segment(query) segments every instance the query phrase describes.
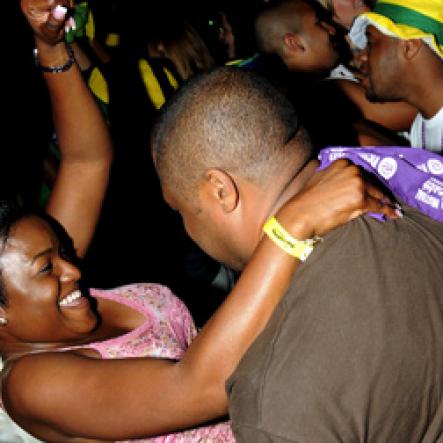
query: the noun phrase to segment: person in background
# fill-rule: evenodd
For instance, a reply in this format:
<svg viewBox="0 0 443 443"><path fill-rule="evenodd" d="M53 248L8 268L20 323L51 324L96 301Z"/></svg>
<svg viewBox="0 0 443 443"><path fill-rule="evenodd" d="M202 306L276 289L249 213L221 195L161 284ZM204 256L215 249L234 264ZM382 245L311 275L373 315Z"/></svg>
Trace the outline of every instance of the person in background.
<svg viewBox="0 0 443 443"><path fill-rule="evenodd" d="M326 10L330 12L335 23L339 24L339 25L348 30L350 29L354 20L356 16L364 12L370 11L371 7L370 2L363 0L317 0L317 2L323 6Z"/></svg>
<svg viewBox="0 0 443 443"><path fill-rule="evenodd" d="M193 27L188 23L182 20L168 20L166 26L159 27L159 32L152 36L148 44L148 54L152 57L162 57L170 59L174 64L183 82L192 75L209 69L215 66L215 62L209 50L201 37Z"/></svg>
<svg viewBox="0 0 443 443"><path fill-rule="evenodd" d="M381 102L395 102L402 101L408 103L419 111L410 128L410 146L443 154L443 8L440 0L425 0L418 2L411 0L393 0L388 2L378 0L372 12L363 13L356 18L349 34L350 41L361 51L358 57L361 64L362 77L361 82L365 89L367 98L372 101Z"/></svg>
<svg viewBox="0 0 443 443"><path fill-rule="evenodd" d="M360 122L364 119L363 126L378 126L379 132L373 141L365 136L368 131L363 130L357 143L344 143L339 140L330 142L329 145L376 144L400 144L395 133L407 130L418 112L414 107L406 103L379 104L370 102L365 96L365 91L351 71L341 63L341 54L335 27L324 19L318 5L302 0L288 0L269 5L256 18L256 34L258 46L263 53L276 54L283 62L289 71L302 75L306 78L315 80L315 85L325 90L324 95L332 89L339 96L332 107L327 103L332 101L327 98L315 100L321 116L322 106L327 109L330 120L339 120L334 114L338 108L341 112L341 118ZM328 85L324 85L322 80L327 80Z"/></svg>

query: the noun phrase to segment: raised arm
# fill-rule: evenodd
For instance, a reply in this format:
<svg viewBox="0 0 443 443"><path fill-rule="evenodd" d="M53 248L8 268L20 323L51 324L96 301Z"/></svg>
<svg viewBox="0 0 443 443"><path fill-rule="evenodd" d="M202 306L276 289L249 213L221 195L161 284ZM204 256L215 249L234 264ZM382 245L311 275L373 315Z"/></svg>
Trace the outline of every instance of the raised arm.
<svg viewBox="0 0 443 443"><path fill-rule="evenodd" d="M112 147L108 129L91 93L82 78L77 64L75 62L63 72L42 72L50 95L55 129L61 152L61 161L57 177L47 207L47 212L61 222L73 239L79 257L84 255L92 238L100 212L107 185L112 156ZM56 3L69 3L52 0L21 0L21 7L34 32L36 46L40 66L49 67L63 66L68 63L71 56L63 40L63 31L65 23L65 17L60 9L56 7Z"/></svg>
<svg viewBox="0 0 443 443"><path fill-rule="evenodd" d="M294 270L298 265L297 260L273 244L268 238L264 237L235 287L224 303L205 326L180 362L155 359L98 360L69 353L38 354L22 358L15 363L3 384L3 398L9 413L19 424L45 441L64 441L69 436L110 440L138 438L193 426L225 414L227 410L227 399L224 384L244 353L263 328L286 289ZM380 210L394 216L392 208L381 203L383 195L369 185L365 186L357 168L340 161L314 176L306 187L277 214L278 219L294 237L301 239L323 234L367 210L375 211Z"/></svg>

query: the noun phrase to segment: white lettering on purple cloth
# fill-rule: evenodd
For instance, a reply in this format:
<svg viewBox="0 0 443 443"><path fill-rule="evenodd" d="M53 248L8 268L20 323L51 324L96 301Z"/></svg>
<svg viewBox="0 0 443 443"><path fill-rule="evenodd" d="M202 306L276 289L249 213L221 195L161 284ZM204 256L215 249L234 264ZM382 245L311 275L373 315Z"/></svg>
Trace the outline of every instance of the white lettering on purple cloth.
<svg viewBox="0 0 443 443"><path fill-rule="evenodd" d="M439 155L430 151L391 146L383 147L327 147L319 153L320 170L339 158L345 158L378 177L381 182L390 189L394 196L438 221L443 222L443 182L440 178L443 174L443 158ZM377 219L384 219L380 214L369 214Z"/></svg>

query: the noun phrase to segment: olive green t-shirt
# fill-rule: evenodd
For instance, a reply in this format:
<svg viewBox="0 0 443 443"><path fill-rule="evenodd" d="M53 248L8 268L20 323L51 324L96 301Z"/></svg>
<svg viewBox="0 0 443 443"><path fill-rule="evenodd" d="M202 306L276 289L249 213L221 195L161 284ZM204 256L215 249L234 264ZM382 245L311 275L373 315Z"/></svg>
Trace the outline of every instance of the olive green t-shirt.
<svg viewBox="0 0 443 443"><path fill-rule="evenodd" d="M252 345L227 383L233 429L238 442L354 443L359 442L384 443L443 442L443 346L443 225L407 207L403 219L382 223L367 216L358 219L330 233L295 273L290 287L264 331Z"/></svg>

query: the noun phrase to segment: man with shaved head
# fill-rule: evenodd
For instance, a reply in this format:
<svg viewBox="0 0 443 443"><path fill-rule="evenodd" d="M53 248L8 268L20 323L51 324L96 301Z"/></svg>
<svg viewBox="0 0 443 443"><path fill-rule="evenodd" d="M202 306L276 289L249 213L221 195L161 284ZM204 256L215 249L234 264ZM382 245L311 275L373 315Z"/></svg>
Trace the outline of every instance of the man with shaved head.
<svg viewBox="0 0 443 443"><path fill-rule="evenodd" d="M227 384L233 431L238 442L301 442L305 443L364 442L384 443L438 442L443 428L443 310L442 278L440 268L443 257L443 226L406 205L403 218L382 223L369 216L364 216L326 235L296 272L287 292L264 331L249 349ZM312 157L310 139L299 123L294 109L284 96L259 77L235 68L220 68L197 77L181 88L163 110L152 136L153 157L166 201L181 214L187 232L209 255L239 270L247 263L262 234L263 223L288 199L301 191L318 166ZM387 158L379 163L379 173L395 175L396 158Z"/></svg>
<svg viewBox="0 0 443 443"><path fill-rule="evenodd" d="M261 225L257 224L255 232L251 232L252 224L240 224L240 217L229 229L231 234L218 230L217 224L210 221L221 211L228 213L235 210L238 203L237 184L231 174L241 177L245 185L243 192L259 192L257 200L251 199L249 211L263 220L279 197L270 187L271 182L276 185L276 180L280 181L279 186L275 186L276 191L290 186L290 179L296 170L314 170L316 166L311 162L311 146L307 135L303 129L298 127L298 119L291 105L259 78L246 76L240 78L249 87L239 88L237 84L229 85L229 77L236 78L235 71L225 70L216 75L200 79L197 86L189 86L167 113L163 113L153 137L154 160L161 179L164 196L167 202L183 215L185 226L193 239L205 250L211 249L206 244L215 244L214 238L218 238L221 247L212 255L234 269L241 269L252 253L261 235ZM195 196L200 192L205 192L219 199L220 206L214 206L215 212L195 208L195 213L187 210L187 205L195 202ZM207 218L207 226L201 231L194 222L194 216ZM264 85L262 95L251 95L251 91L255 91L253 82ZM192 103L193 113L188 113L185 107ZM203 179L205 186L198 192L198 186ZM293 151L292 144L297 141L298 149ZM277 111L280 118L270 118ZM208 93L217 100L208 100Z"/></svg>
<svg viewBox="0 0 443 443"><path fill-rule="evenodd" d="M278 54L288 68L295 71L312 72L324 72L328 74L339 62L339 55L336 43L333 38L336 32L335 28L319 17L316 8L304 0L286 0L270 7L262 12L257 18L255 23L257 44L262 52Z"/></svg>

